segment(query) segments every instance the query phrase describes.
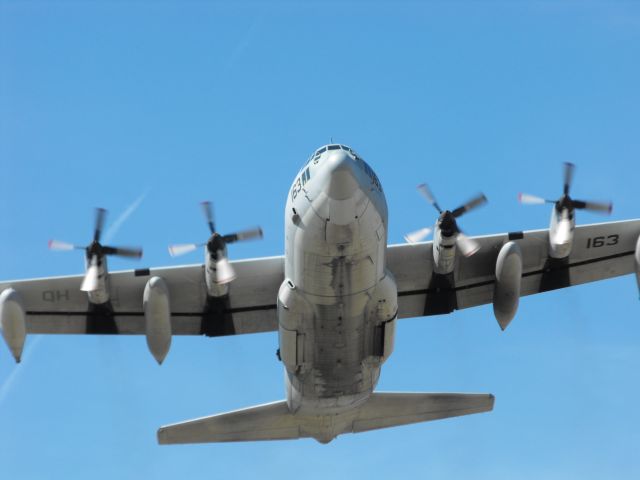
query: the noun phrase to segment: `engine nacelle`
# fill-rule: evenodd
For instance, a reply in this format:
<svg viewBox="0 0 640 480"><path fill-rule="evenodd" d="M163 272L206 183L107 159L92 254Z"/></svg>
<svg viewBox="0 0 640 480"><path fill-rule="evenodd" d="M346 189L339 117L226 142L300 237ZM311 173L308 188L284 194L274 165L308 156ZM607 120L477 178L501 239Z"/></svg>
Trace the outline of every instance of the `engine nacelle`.
<svg viewBox="0 0 640 480"><path fill-rule="evenodd" d="M18 292L12 288L8 288L0 294L0 328L5 341L17 363L20 363L26 336L26 327L25 312L22 299Z"/></svg>
<svg viewBox="0 0 640 480"><path fill-rule="evenodd" d="M225 248L218 250L214 256L205 247L205 280L207 288L207 292L210 297L220 298L229 294L229 284L236 277L232 269L230 270L226 246Z"/></svg>
<svg viewBox="0 0 640 480"><path fill-rule="evenodd" d="M551 218L549 233L549 255L551 258L560 259L568 257L571 253L573 241L573 237L575 226L575 218L574 214L566 209L564 209L559 213L553 207Z"/></svg>
<svg viewBox="0 0 640 480"><path fill-rule="evenodd" d="M520 295L522 272L522 254L519 245L512 241L505 244L501 249L498 255L496 263L496 279L493 298L493 308L495 317L499 324L502 330L505 330L514 317L518 308Z"/></svg>
<svg viewBox="0 0 640 480"><path fill-rule="evenodd" d="M145 318L145 325L146 339L149 350L158 363L162 363L169 351L171 343L172 332L171 323L171 314L169 296L169 290L165 281L161 277L155 276L148 280L143 295L143 307Z"/></svg>
<svg viewBox="0 0 640 480"><path fill-rule="evenodd" d="M89 259L85 259L85 262L87 271L92 268L97 268L97 285L94 291L87 291L87 295L90 302L95 305L103 305L110 301L110 297L109 290L110 292L108 268L106 256L102 256L98 261L97 265L90 266Z"/></svg>
<svg viewBox="0 0 640 480"><path fill-rule="evenodd" d="M456 236L451 236L447 237L443 236L437 224L434 233L433 249L434 269L436 273L445 275L451 273L454 269L456 253Z"/></svg>

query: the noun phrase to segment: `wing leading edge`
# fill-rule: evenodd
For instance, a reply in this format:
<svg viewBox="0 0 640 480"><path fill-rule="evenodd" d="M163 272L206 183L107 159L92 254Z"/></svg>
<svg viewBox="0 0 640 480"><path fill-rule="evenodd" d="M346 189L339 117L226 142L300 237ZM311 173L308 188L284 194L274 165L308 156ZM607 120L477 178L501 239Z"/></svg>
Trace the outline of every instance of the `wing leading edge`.
<svg viewBox="0 0 640 480"><path fill-rule="evenodd" d="M107 305L95 307L90 304L85 293L80 290L83 275L7 282L0 284L0 292L11 288L20 294L25 311L27 333L45 334L145 334L145 318L143 308L143 296L146 284L154 275L163 278L168 288L171 308L171 328L174 335L202 335L215 336L273 331L277 329L276 306L277 291L284 278L282 256L232 262L239 278L231 285L229 295L218 300L212 300L207 297L202 265L197 265L155 269L144 269L116 272L109 274L111 298Z"/></svg>
<svg viewBox="0 0 640 480"><path fill-rule="evenodd" d="M404 318L447 313L456 310L492 303L496 280L496 263L500 250L507 242L514 241L519 245L522 255L522 275L520 296L524 296L629 274L635 271L635 253L640 231L640 219L624 221L603 223L575 227L572 253L565 260L549 259L548 230L516 232L474 238L482 247L473 257L460 257L452 275L446 276L433 274L432 242L409 245L396 245L388 247L388 267L395 277L398 285L399 318Z"/></svg>
<svg viewBox="0 0 640 480"><path fill-rule="evenodd" d="M25 308L27 333L48 334L145 334L145 319L142 303L144 288L152 276L163 277L169 289L171 309L171 330L174 335L201 335L216 336L277 331L277 292L284 278L284 257L280 256L232 262L238 277L233 283L229 296L217 301L208 300L202 265L123 271L110 274L111 300L106 307L92 307L81 289L83 275L4 282L0 286L0 292L12 288L20 294ZM551 261L548 256L548 229L474 237L482 248L472 257L460 258L451 276L433 275L432 242L390 246L387 250L387 263L398 284L399 318L448 313L454 310L492 303L495 285L495 270L498 253L504 244L512 240L520 245L523 266L520 296L528 295L633 273L635 269L634 255L640 231L640 219L575 227L573 253L564 261Z"/></svg>

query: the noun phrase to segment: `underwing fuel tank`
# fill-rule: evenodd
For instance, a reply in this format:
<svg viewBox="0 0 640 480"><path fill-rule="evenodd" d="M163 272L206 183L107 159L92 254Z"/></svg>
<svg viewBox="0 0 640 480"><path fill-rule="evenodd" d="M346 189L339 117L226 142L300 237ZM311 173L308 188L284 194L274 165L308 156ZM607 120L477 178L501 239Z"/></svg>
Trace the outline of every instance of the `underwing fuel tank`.
<svg viewBox="0 0 640 480"><path fill-rule="evenodd" d="M495 317L499 324L502 330L505 330L514 317L518 309L521 285L522 269L522 255L521 250L517 243L512 241L505 244L501 249L498 255L496 263L496 279L493 300L493 308Z"/></svg>
<svg viewBox="0 0 640 480"><path fill-rule="evenodd" d="M26 330L25 311L21 297L16 290L10 288L3 291L0 295L0 328L5 341L17 363L20 363L26 336Z"/></svg>
<svg viewBox="0 0 640 480"><path fill-rule="evenodd" d="M172 336L170 304L169 299L169 289L162 277L154 276L146 284L143 296L143 306L145 318L145 325L146 339L149 350L158 363L162 363L169 351Z"/></svg>

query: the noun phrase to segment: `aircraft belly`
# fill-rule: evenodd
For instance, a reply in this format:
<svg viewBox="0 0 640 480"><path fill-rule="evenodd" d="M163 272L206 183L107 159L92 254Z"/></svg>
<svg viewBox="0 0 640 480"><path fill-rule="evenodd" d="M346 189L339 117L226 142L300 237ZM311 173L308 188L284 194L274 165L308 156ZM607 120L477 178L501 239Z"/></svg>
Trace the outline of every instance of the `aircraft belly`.
<svg viewBox="0 0 640 480"><path fill-rule="evenodd" d="M373 390L373 383L377 377L364 363L369 353L365 351L365 331L366 315L364 311L358 315L345 315L344 311L349 307L349 299L343 299L348 301L331 305L317 305L313 321L311 342L312 346L312 353L310 365L310 374L306 380L305 393L310 390L311 395L323 398L329 397L352 396Z"/></svg>
<svg viewBox="0 0 640 480"><path fill-rule="evenodd" d="M305 283L305 275L298 284L295 278L291 279L300 297L304 297L304 307L298 309L299 315L294 315L290 308L282 317L293 316L297 317L293 323L286 326L299 332L304 339L299 344L303 349L303 354L298 356L296 367L291 376L292 385L300 394L301 399L299 403L315 407L326 407L330 408L357 403L365 400L373 389L379 375L379 363L369 361L372 353L369 347L371 336L371 314L375 312L370 305L376 286L376 272L370 265L360 266L357 258L319 256L309 252L304 252L307 263L316 267L316 273L311 283ZM308 290L316 291L309 294Z"/></svg>
<svg viewBox="0 0 640 480"><path fill-rule="evenodd" d="M349 221L344 213L338 218L340 225L318 213L324 210L329 213L332 208L324 208L323 199L302 198L294 207L288 204L287 211L296 211L287 224L285 281L279 295L279 317L281 332L281 352L283 348L283 334L289 338L286 354L283 358L287 371L287 394L289 406L294 412L336 412L357 406L367 400L376 385L383 360L373 352L373 335L376 322L380 321L378 286L385 277L386 225L386 211L381 215L366 191L359 190L350 202L355 212ZM389 301L390 306L396 302L394 298Z"/></svg>

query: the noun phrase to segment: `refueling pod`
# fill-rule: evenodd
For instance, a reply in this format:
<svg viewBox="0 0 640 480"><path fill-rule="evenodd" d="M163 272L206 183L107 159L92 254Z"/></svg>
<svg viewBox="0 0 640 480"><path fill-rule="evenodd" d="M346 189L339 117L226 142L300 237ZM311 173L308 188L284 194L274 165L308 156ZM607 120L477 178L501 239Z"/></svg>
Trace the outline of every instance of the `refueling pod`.
<svg viewBox="0 0 640 480"><path fill-rule="evenodd" d="M22 299L18 292L12 288L8 288L0 294L0 328L5 341L17 363L20 363L26 336L26 329L25 312Z"/></svg>
<svg viewBox="0 0 640 480"><path fill-rule="evenodd" d="M498 255L496 263L496 279L493 300L493 308L495 317L499 324L502 330L505 330L514 317L518 308L520 295L522 272L522 255L520 247L517 243L510 241L503 246Z"/></svg>
<svg viewBox="0 0 640 480"><path fill-rule="evenodd" d="M145 327L146 339L149 350L160 365L168 353L171 343L172 330L171 325L171 316L169 296L169 290L165 281L161 277L155 276L148 280L143 295L143 307L145 318Z"/></svg>

